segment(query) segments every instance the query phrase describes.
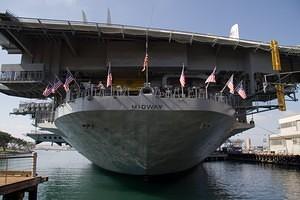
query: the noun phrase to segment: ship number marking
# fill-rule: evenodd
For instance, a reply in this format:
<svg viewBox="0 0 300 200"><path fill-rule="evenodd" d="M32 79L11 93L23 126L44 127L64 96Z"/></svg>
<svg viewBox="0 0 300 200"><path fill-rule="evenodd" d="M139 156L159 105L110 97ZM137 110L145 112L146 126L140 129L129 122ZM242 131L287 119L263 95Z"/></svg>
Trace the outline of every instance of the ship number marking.
<svg viewBox="0 0 300 200"><path fill-rule="evenodd" d="M162 109L162 105L145 104L143 104L139 105L135 104L137 105L132 105L132 109L135 110L160 110Z"/></svg>
<svg viewBox="0 0 300 200"><path fill-rule="evenodd" d="M203 129L211 127L210 126L210 124L206 122L201 122L200 125L200 129Z"/></svg>

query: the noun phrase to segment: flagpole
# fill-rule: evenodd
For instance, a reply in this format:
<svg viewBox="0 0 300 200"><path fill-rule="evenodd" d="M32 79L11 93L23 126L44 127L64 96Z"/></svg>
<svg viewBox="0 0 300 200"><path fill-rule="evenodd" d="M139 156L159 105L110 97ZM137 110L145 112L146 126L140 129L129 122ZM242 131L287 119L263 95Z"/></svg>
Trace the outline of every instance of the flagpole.
<svg viewBox="0 0 300 200"><path fill-rule="evenodd" d="M58 90L57 92L60 96L61 98L62 96L62 95Z"/></svg>
<svg viewBox="0 0 300 200"><path fill-rule="evenodd" d="M228 80L227 82L223 88L220 92L222 94L226 87L228 83Z"/></svg>
<svg viewBox="0 0 300 200"><path fill-rule="evenodd" d="M73 79L77 86L80 92L80 87L78 83L75 78L67 66L67 70L73 77Z"/></svg>
<svg viewBox="0 0 300 200"><path fill-rule="evenodd" d="M63 84L63 83L56 74L55 76L57 79L58 80ZM61 98L62 96L62 95L58 90L57 88L56 92L60 95ZM54 84L55 84L55 83L54 82Z"/></svg>
<svg viewBox="0 0 300 200"><path fill-rule="evenodd" d="M60 97L62 97L62 95L58 90L54 91L59 94ZM55 94L55 93L54 92L54 94Z"/></svg>
<svg viewBox="0 0 300 200"><path fill-rule="evenodd" d="M54 91L58 93L61 98L62 96L62 95L58 90ZM53 94L55 94L54 92ZM52 87L52 86L51 85L51 87ZM51 92L52 92L52 91L51 90Z"/></svg>
<svg viewBox="0 0 300 200"><path fill-rule="evenodd" d="M220 92L222 94L226 87L226 85L227 87L230 82L231 81L232 81L233 84L233 76L235 74L232 74L228 80L223 88ZM231 80L231 79L232 79L232 80Z"/></svg>
<svg viewBox="0 0 300 200"><path fill-rule="evenodd" d="M208 82L206 86L206 99L208 99L208 87L210 82Z"/></svg>
<svg viewBox="0 0 300 200"><path fill-rule="evenodd" d="M213 71L210 75L206 80L205 83L207 82L206 89L205 87L206 91L206 99L208 99L208 89L210 82L215 82L215 78L216 66L215 66Z"/></svg>
<svg viewBox="0 0 300 200"><path fill-rule="evenodd" d="M80 87L78 83L75 78L67 66L67 72L68 72L72 75L73 79L79 90L80 93Z"/></svg>
<svg viewBox="0 0 300 200"><path fill-rule="evenodd" d="M150 63L147 63L146 70L146 85L148 86L149 85L148 82L148 66L149 68L148 64ZM146 57L148 54L148 37L147 35L146 42Z"/></svg>

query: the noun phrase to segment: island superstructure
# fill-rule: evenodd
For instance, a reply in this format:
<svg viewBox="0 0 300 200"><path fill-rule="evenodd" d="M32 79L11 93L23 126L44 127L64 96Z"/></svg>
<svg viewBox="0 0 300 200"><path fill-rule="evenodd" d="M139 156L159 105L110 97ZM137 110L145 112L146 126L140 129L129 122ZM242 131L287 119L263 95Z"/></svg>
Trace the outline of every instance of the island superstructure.
<svg viewBox="0 0 300 200"><path fill-rule="evenodd" d="M9 95L30 98L44 99L43 92L48 85L59 80L65 81L70 72L76 80L67 93L61 86L56 92L49 95L52 100L51 111L35 111L34 115L40 128L59 134L70 144L95 164L105 169L121 173L141 175L152 175L172 173L188 169L198 164L230 136L253 127L254 123L248 123L245 117L249 114L280 108L278 105L270 102L278 96L279 90L294 100L295 84L299 78L295 73L285 78L286 83L280 90L272 84L266 85L266 75L274 73L270 51L270 44L267 43L187 32L100 23L16 17L8 13L2 13L0 17L0 45L10 54L22 54L21 64L5 64L1 65L0 91ZM300 47L280 46L281 72L300 71ZM233 73L235 84L241 81L248 98L243 99L237 94L231 94L227 89L220 92ZM101 88L98 81L106 83L109 65L113 77L112 86ZM206 81L215 66L217 70L215 74L216 81L207 87ZM184 64L185 87L181 88L179 80ZM147 53L147 80L142 69ZM268 76L268 82L278 82L278 76Z"/></svg>

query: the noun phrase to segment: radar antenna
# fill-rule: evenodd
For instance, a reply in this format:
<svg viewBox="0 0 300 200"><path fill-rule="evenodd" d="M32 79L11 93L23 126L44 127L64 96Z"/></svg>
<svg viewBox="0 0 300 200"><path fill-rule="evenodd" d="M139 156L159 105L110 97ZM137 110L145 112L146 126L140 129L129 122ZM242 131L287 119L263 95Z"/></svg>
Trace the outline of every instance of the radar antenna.
<svg viewBox="0 0 300 200"><path fill-rule="evenodd" d="M83 23L87 23L87 19L86 14L83 9L82 11L81 9L82 15L82 19Z"/></svg>
<svg viewBox="0 0 300 200"><path fill-rule="evenodd" d="M111 24L111 17L110 8L108 8L107 11L107 24Z"/></svg>

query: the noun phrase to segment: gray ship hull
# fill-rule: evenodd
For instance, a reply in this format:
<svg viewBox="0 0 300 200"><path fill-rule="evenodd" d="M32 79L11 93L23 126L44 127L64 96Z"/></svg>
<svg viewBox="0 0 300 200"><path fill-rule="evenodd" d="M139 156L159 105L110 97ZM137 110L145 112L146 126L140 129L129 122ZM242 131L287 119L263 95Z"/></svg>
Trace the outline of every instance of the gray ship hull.
<svg viewBox="0 0 300 200"><path fill-rule="evenodd" d="M194 99L176 99L160 98L152 95L146 96L131 97L126 96L114 97L104 97L80 98L73 102L68 103L58 108L55 124L63 133L66 140L87 158L95 164L103 168L114 172L139 175L153 175L171 173L182 171L190 168L196 165L204 159L220 145L225 140L234 133L234 127L237 122L234 118L234 110L226 104L208 100Z"/></svg>

